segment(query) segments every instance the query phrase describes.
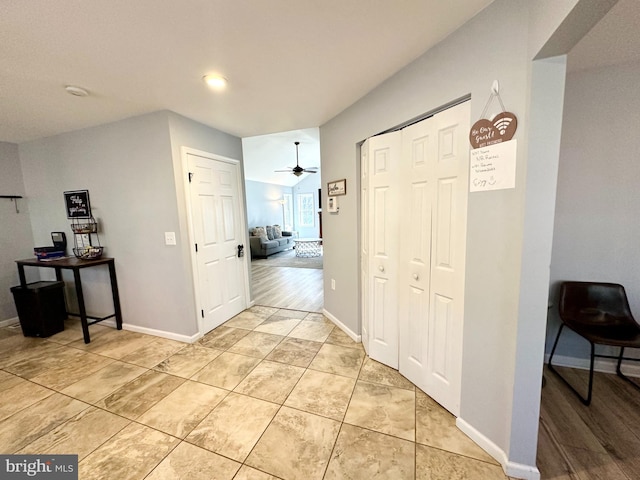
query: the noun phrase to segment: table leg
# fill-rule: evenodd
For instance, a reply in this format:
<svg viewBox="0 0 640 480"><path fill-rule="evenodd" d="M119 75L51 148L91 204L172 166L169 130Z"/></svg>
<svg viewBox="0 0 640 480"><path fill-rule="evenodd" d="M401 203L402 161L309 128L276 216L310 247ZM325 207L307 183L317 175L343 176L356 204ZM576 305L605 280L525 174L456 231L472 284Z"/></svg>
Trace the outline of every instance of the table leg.
<svg viewBox="0 0 640 480"><path fill-rule="evenodd" d="M80 273L79 269L73 269L74 279L77 298L80 316L84 339L85 344L90 343L90 338L87 319L86 311L83 294Z"/></svg>
<svg viewBox="0 0 640 480"><path fill-rule="evenodd" d="M55 272L56 280L59 281L63 281L62 273L62 269L58 267L55 268ZM66 293L65 296L65 308L67 313L69 312L69 308L68 305L69 305L66 299Z"/></svg>
<svg viewBox="0 0 640 480"><path fill-rule="evenodd" d="M115 263L113 260L108 264L110 277L114 308L117 328L118 330L122 330L122 317L117 280L115 268Z"/></svg>
<svg viewBox="0 0 640 480"><path fill-rule="evenodd" d="M18 267L18 268L20 283L21 286L24 287L27 285L24 269L24 266L19 264Z"/></svg>

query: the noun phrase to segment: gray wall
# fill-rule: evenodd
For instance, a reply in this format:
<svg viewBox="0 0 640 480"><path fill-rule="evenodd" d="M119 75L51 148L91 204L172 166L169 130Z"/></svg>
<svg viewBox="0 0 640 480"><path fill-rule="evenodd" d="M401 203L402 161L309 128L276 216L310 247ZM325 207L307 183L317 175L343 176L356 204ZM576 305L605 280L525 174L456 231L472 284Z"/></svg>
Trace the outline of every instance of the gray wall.
<svg viewBox="0 0 640 480"><path fill-rule="evenodd" d="M284 193L292 194L292 188L284 186L255 181L247 180L245 183L245 190L247 201L247 222L249 229L258 226L274 225L274 224L283 226L283 207L278 201L282 199Z"/></svg>
<svg viewBox="0 0 640 480"><path fill-rule="evenodd" d="M27 199L17 199L19 213L17 213L13 201L6 199L0 199L0 322L13 319L17 316L10 288L19 283L15 259L32 258L34 245ZM19 160L18 145L0 142L0 195L12 195L25 196L25 191L22 172ZM41 245L51 245L51 236Z"/></svg>
<svg viewBox="0 0 640 480"><path fill-rule="evenodd" d="M640 123L640 97L638 93L639 63L635 63L568 74L560 160L551 270L551 300L557 305L558 282L569 280L614 282L624 284L632 311L640 320L640 255L637 250L640 234L640 222L637 215L640 210L640 161L640 137L637 130ZM557 353L564 356L588 358L588 343L571 332L563 334L562 342ZM556 311L552 310L548 326L547 349L548 354L559 327Z"/></svg>
<svg viewBox="0 0 640 480"><path fill-rule="evenodd" d="M50 243L49 231L64 230L72 241L71 231L64 211L63 190L89 189L93 213L100 224L100 239L107 256L115 257L124 320L125 324L187 337L193 336L197 331L189 248L186 241L186 210L181 163L180 146L184 145L228 156L241 157L240 139L216 131L169 112L155 113L22 144L19 148L35 243ZM82 272L89 311L100 315L112 313L107 270L91 269ZM178 239L178 246L164 246L164 231L176 231Z"/></svg>
<svg viewBox="0 0 640 480"><path fill-rule="evenodd" d="M188 302L186 309L182 311L178 317L181 324L192 325L197 329L197 312L193 280L192 265L193 246L189 242L189 232L185 184L186 173L183 163L183 155L182 148L186 147L240 161L241 184L243 183L242 146L241 139L199 123L173 112L163 112L167 115L169 128L174 181L174 191L165 193L172 196L176 206L178 217L176 223L177 244L179 263L175 267L176 276L173 287L183 295ZM242 207L247 209L244 202Z"/></svg>
<svg viewBox="0 0 640 480"><path fill-rule="evenodd" d="M355 333L361 332L359 305L359 188L358 143L370 136L471 93L472 122L478 119L488 99L492 82L498 78L506 108L519 118L516 189L469 194L462 398L460 419L496 447L495 455L505 454L505 464L534 466L539 402L530 405L514 393L515 388L525 389L527 394L539 399L545 325L547 276L537 273L532 279L521 277L521 266L533 263L523 245L524 234L536 228L539 211L524 202L549 193L549 182L542 185L539 192L526 193L526 187L539 188L527 180L528 139L545 137L545 126L535 121L536 131L530 131L531 60L563 21L576 2L535 2L498 0L460 29L321 128L322 182L346 177L348 195L340 198L340 214L328 216L323 226L325 242L325 281L336 279L336 290L325 285L325 309ZM554 90L551 94L562 99L562 93L557 68L540 71L541 78L551 75ZM530 303L541 316L520 315L520 300ZM551 255L551 235L548 227L548 237L540 246L542 257ZM577 18L574 22L583 35L591 26ZM515 377L526 372L525 378L516 385ZM547 164L557 163L552 150ZM526 332L534 334L532 347ZM548 133L557 140L558 131ZM573 45L564 44L565 53Z"/></svg>

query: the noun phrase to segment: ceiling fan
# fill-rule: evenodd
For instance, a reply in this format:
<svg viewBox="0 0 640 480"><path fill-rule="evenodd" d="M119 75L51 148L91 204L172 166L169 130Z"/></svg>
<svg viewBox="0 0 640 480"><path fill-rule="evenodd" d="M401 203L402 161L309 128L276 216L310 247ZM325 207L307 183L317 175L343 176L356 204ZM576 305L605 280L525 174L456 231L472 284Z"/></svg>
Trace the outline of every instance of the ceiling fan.
<svg viewBox="0 0 640 480"><path fill-rule="evenodd" d="M274 172L287 172L292 173L296 176L300 176L304 173L317 173L317 167L304 168L299 166L298 155L298 145L301 143L297 141L293 143L295 143L296 149L296 167L290 168L289 166L287 170L277 170Z"/></svg>

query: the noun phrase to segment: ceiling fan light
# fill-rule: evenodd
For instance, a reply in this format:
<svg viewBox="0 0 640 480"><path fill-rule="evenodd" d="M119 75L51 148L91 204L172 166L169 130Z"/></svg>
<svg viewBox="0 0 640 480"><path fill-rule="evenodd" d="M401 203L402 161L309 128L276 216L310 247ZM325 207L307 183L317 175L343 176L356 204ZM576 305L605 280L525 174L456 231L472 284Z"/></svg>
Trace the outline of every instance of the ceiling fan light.
<svg viewBox="0 0 640 480"><path fill-rule="evenodd" d="M299 141L294 142L296 149L296 167L288 170L276 170L276 172L289 172L296 176L296 177L300 177L304 173L316 173L317 167L311 167L311 169L305 169L299 166L299 156L298 147L300 143Z"/></svg>

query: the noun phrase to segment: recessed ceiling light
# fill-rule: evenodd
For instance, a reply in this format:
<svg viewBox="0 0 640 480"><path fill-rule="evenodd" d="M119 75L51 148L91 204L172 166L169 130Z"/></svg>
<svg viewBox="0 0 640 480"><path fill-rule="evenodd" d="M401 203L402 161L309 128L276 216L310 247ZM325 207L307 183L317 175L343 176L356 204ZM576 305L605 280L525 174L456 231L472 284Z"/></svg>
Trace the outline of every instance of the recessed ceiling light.
<svg viewBox="0 0 640 480"><path fill-rule="evenodd" d="M84 97L88 96L89 92L85 89L80 87L71 85L67 85L66 87L65 85L65 90L70 94L75 96Z"/></svg>
<svg viewBox="0 0 640 480"><path fill-rule="evenodd" d="M206 75L202 78L208 86L213 89L219 90L225 88L228 82L226 78L220 75Z"/></svg>

